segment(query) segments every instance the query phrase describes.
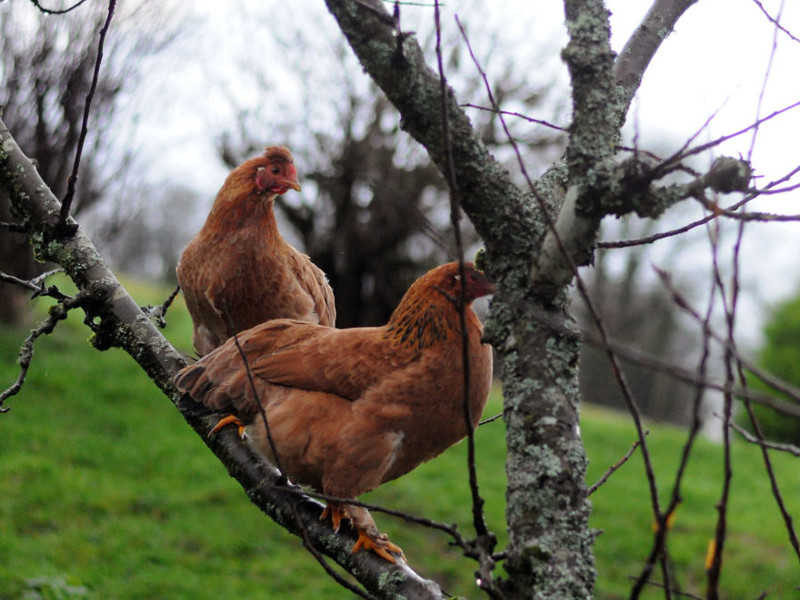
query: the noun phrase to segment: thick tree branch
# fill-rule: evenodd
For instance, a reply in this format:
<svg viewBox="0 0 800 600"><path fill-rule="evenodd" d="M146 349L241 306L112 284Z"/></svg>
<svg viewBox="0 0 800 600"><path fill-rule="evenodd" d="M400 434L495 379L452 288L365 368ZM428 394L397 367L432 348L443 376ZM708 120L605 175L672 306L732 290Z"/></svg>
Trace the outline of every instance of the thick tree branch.
<svg viewBox="0 0 800 600"><path fill-rule="evenodd" d="M486 336L500 352L507 432L508 499L506 512L510 540L504 566L509 577L499 582L502 593L509 598L549 597L590 598L595 578L592 553L593 534L588 526L589 506L586 501L585 456L578 429L578 394L575 365L578 355L577 341L536 322L531 313L542 308L534 299L543 301L556 319L565 319L563 288L547 296L531 285L527 267L548 225L542 209L554 210L564 181L558 175L536 186L537 203L511 183L507 173L488 153L448 87L445 103L456 185L460 191L462 206L486 244L485 260L481 263L496 280L498 291L493 300L491 316L486 325ZM401 36L396 24L378 0L325 0L361 64L401 113L401 126L427 149L432 161L445 173L445 145L442 139L442 95L437 74L425 63L420 47L413 36Z"/></svg>
<svg viewBox="0 0 800 600"><path fill-rule="evenodd" d="M372 594L381 598L404 596L408 598L433 599L444 598L445 594L436 583L423 579L405 564L392 565L369 552L350 553L355 537L355 533L335 535L327 521L320 521L321 505L315 501L275 486L277 475L276 470L262 460L232 432L224 431L210 439L206 436L217 419L207 415L198 415L182 402L172 383L172 377L185 363L184 359L161 334L111 272L84 231L77 227L74 236L60 240L54 233L59 223L61 206L42 180L30 160L23 154L3 122L0 119L0 187L8 194L14 214L27 228L37 258L59 264L78 287L82 308L95 324L92 344L100 350L115 346L127 351L181 411L186 420L239 482L253 503L285 529L297 536L305 536L319 552L330 557L351 574ZM69 222L77 226L70 216Z"/></svg>
<svg viewBox="0 0 800 600"><path fill-rule="evenodd" d="M564 248L577 265L590 264L600 221L608 214L623 214L619 206L620 199L626 196L638 197L637 209L629 205L626 212L643 211L658 214L681 197L650 189L651 180L630 175L650 170L636 156L622 165L614 165L613 156L620 129L646 69L654 55L677 21L696 0L656 0L615 61L610 49L607 11L603 1L567 0L565 6L570 42L563 54L569 68L572 81L573 113L567 159L569 186L553 230L548 231L539 254L535 256L531 266L531 278L536 284L557 290L570 281L574 275L563 255Z"/></svg>
<svg viewBox="0 0 800 600"><path fill-rule="evenodd" d="M426 64L420 47L414 37L400 32L393 26L394 20L379 0L325 0L361 63L402 116L401 127L426 148L432 160L442 172L446 172L445 158L446 152L442 138L442 105L438 74ZM499 266L491 258L499 245L512 249L519 255L529 255L532 247L531 231L524 226L533 219L533 215L520 190L514 186L505 170L490 154L473 130L468 117L456 101L453 91L449 87L446 103L455 176L461 193L462 206L484 241L494 270Z"/></svg>
<svg viewBox="0 0 800 600"><path fill-rule="evenodd" d="M620 110L616 111L620 126L624 123L628 108L641 83L643 76L653 57L663 42L672 32L676 22L697 0L655 0L643 20L628 40L616 60L613 69L613 73L620 95Z"/></svg>

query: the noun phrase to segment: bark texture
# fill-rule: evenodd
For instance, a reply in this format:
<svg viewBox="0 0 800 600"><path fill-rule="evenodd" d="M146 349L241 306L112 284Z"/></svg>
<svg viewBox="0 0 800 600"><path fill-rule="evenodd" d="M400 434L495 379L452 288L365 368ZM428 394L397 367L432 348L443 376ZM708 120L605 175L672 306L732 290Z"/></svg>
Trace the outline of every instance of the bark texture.
<svg viewBox="0 0 800 600"><path fill-rule="evenodd" d="M504 566L509 576L497 588L507 598L590 598L593 592L595 576L592 547L594 534L588 527L589 508L585 483L586 458L579 432L579 396L577 386L578 340L567 334L566 287L573 278L575 266L589 262L600 222L605 214L618 214L619 188L607 183L626 179L625 171L613 163L620 127L648 63L674 23L693 2L682 0L658 0L624 50L625 63L617 65L609 44L608 12L602 0L564 0L570 42L563 54L572 76L574 118L566 160L555 165L527 191L516 188L477 137L449 87L445 101L455 177L462 206L486 245L484 266L499 284L485 334L499 352L505 404L504 416L507 427L507 524L510 541ZM401 114L401 126L426 148L433 162L446 173L446 149L443 143L442 101L439 77L426 63L417 41L404 33L378 0L325 0L365 71L374 79Z"/></svg>

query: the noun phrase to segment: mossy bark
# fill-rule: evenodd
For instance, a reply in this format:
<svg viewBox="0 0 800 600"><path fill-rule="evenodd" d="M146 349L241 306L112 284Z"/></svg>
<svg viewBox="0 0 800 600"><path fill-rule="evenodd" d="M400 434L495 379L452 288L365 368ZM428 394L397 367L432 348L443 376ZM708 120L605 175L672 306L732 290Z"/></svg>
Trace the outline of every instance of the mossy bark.
<svg viewBox="0 0 800 600"><path fill-rule="evenodd" d="M542 295L532 286L528 266L546 229L547 220L530 194L518 189L480 141L450 89L446 100L454 169L462 205L486 245L485 267L498 283L486 334L500 354L508 451L507 523L510 539L505 566L509 578L499 583L499 593L508 598L590 598L595 578L592 548L594 536L588 525L589 510L585 484L586 459L578 428L579 401L577 383L578 344L576 338L557 333L550 324L566 322L564 286L559 293ZM371 10L352 0L330 0L326 2L363 66L401 113L402 127L426 148L432 160L444 171L446 154L442 139L442 100L438 75L427 66L417 43L410 37L399 43L390 21L376 16L384 11L379 2L370 2ZM544 205L557 210L563 193L563 171L536 185Z"/></svg>

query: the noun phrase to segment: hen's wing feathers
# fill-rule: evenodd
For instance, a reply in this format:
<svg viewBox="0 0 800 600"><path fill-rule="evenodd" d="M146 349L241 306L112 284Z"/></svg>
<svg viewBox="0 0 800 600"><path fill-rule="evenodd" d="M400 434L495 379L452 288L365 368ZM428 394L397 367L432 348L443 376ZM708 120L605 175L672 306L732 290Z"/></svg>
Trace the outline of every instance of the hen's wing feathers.
<svg viewBox="0 0 800 600"><path fill-rule="evenodd" d="M381 338L379 328L358 328L339 330L292 321L280 330L271 323L261 334L254 333L259 342L267 341L268 348L263 346L255 353L251 368L258 378L271 383L304 390L332 393L349 400L355 400L390 371L395 370L415 358L415 353L387 351L387 342Z"/></svg>
<svg viewBox="0 0 800 600"><path fill-rule="evenodd" d="M299 390L326 392L353 401L391 372L416 359L416 352L386 351L387 342L380 337L381 328L359 328L340 330L290 319L278 319L255 327L230 340L203 359L180 372L176 380L178 388L213 410L232 411L247 419L258 411L256 395L264 404L270 400L265 396L271 383ZM243 352L253 383L249 379L247 369L243 369Z"/></svg>
<svg viewBox="0 0 800 600"><path fill-rule="evenodd" d="M314 304L314 310L318 317L319 324L330 327L335 326L336 311L334 295L324 272L318 267L304 254L300 254L303 260L297 261L295 268L295 275L299 283L311 298Z"/></svg>

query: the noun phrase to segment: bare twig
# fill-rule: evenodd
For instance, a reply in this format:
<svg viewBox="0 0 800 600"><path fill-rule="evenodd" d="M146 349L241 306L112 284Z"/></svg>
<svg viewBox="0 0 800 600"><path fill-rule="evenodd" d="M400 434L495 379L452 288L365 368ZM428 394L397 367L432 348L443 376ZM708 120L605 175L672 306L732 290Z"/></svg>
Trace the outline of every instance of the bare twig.
<svg viewBox="0 0 800 600"><path fill-rule="evenodd" d="M616 249L649 244L653 243L662 239L676 236L708 223L717 216L715 211L700 219L679 228L637 239L608 242L599 242L596 248L607 249ZM800 166L793 169L787 174L763 187L748 194L741 200L733 204L726 209L719 209L728 212L732 212L742 207L760 195L771 193L777 193L779 190L772 189L783 183L788 181L800 172Z"/></svg>
<svg viewBox="0 0 800 600"><path fill-rule="evenodd" d="M589 496L595 492L599 488L608 481L611 475L624 465L629 459L640 445L639 440L636 440L631 447L619 461L613 465L592 485L587 489L587 496ZM649 430L645 431L645 436L649 434Z"/></svg>
<svg viewBox="0 0 800 600"><path fill-rule="evenodd" d="M274 459L274 465L279 472L281 477L285 477L277 450L271 431L266 412L255 384L254 376L250 368L248 359L239 341L238 335L235 330L232 318L228 309L227 303L223 298L222 303L223 313L227 320L229 329L234 332L232 336L235 345L244 365L246 375L258 409L264 425L268 442Z"/></svg>
<svg viewBox="0 0 800 600"><path fill-rule="evenodd" d="M699 154L741 135L758 128L762 124L771 120L789 111L800 107L800 101L789 105L753 122L747 126L730 134L716 138L716 139L687 150L683 148L664 161L660 168L665 172L688 157Z"/></svg>
<svg viewBox="0 0 800 600"><path fill-rule="evenodd" d="M727 537L729 500L733 474L732 465L730 432L728 426L733 416L733 395L726 392L723 396L723 420L725 425L723 429L723 479L720 499L716 505L718 514L713 541L713 551L707 571L706 597L710 600L717 600L719 596L719 581L721 574L725 542ZM738 253L743 234L744 222L740 223L733 253L734 269L731 298L729 304L718 260L719 235L720 221L713 221L708 236L712 250L713 280L721 295L727 327L727 333L724 360L726 383L732 386L735 380L734 362L738 353L735 346L734 327L739 288L738 281Z"/></svg>
<svg viewBox="0 0 800 600"><path fill-rule="evenodd" d="M50 297L60 301L67 299L69 297L64 294L55 286L45 287L44 283L47 278L52 275L64 271L59 268L44 273L32 279L28 280L21 279L6 273L0 271L0 281L24 287L34 292L33 297L44 296Z"/></svg>
<svg viewBox="0 0 800 600"><path fill-rule="evenodd" d="M79 0L73 5L65 9L48 9L42 6L39 0L31 0L32 4L37 8L44 14L55 15L60 15L68 13L74 10L83 4L88 0Z"/></svg>
<svg viewBox="0 0 800 600"><path fill-rule="evenodd" d="M743 367L752 373L772 388L794 400L800 403L800 389L796 388L765 371L743 357L731 342L709 328L708 334L726 350L731 350ZM697 321L702 322L703 318L694 310L686 299L671 283L668 273L658 268L653 268L661 279L662 283L672 296L677 306L685 313ZM786 415L798 416L798 411L789 407L778 408L779 404L768 404L772 408ZM726 390L734 390L733 385L722 388ZM755 397L748 394L751 399Z"/></svg>
<svg viewBox="0 0 800 600"><path fill-rule="evenodd" d="M450 192L450 218L458 255L460 280L459 295L457 304L461 331L461 356L463 372L463 385L462 402L465 425L467 433L467 464L472 503L473 525L476 533L475 546L480 567L478 581L478 585L493 598L503 598L504 596L494 582L492 571L495 565L494 561L491 557L498 539L488 528L483 509L484 501L480 494L476 471L474 429L469 387L470 377L469 350L466 320L466 277L463 253L463 243L460 225L461 214L459 189L455 173L453 153L450 141L448 106L447 99L449 90L444 70L441 45L441 31L439 1L435 0L434 16L436 32L436 54L440 82L442 129L442 138L445 155L442 162L445 166L445 174ZM395 6L395 15L399 14Z"/></svg>
<svg viewBox="0 0 800 600"><path fill-rule="evenodd" d="M300 529L302 533L301 538L303 545L311 554L334 581L342 587L354 594L367 600L375 600L373 596L369 594L359 587L352 584L331 567L318 550L314 546L302 521L302 519L297 509L297 502L292 505L293 513ZM302 498L297 501L302 503Z"/></svg>
<svg viewBox="0 0 800 600"><path fill-rule="evenodd" d="M503 413L502 412L490 417L485 419L479 422L478 425L481 426L491 423L502 418L503 417Z"/></svg>
<svg viewBox="0 0 800 600"><path fill-rule="evenodd" d="M62 202L60 214L60 223L56 231L63 233L74 232L75 228L68 225L67 220L69 216L74 195L83 148L88 131L88 123L92 100L98 83L106 35L113 17L116 5L116 0L110 0L106 20L100 31L98 47L91 86L87 94L81 129L79 136L72 172L68 179L67 192Z"/></svg>
<svg viewBox="0 0 800 600"><path fill-rule="evenodd" d="M762 446L760 448L766 471L769 478L772 492L782 517L792 546L796 555L800 560L800 541L793 525L793 519L786 507L769 454L766 448ZM775 26L769 58L758 100L756 115L757 120L760 115L764 97L771 73L778 46L778 35L782 28L779 22L784 8L783 0L780 5L776 19L771 19ZM739 256L744 227L744 222L740 222L736 244L734 250L733 305L730 312L729 337L733 343L733 323L739 290ZM753 429L758 438L763 439L763 434L749 401L745 400L744 404ZM742 387L747 388L747 380L741 361L736 360L738 378ZM748 154L748 160L753 153L759 130L757 126L754 130Z"/></svg>
<svg viewBox="0 0 800 600"><path fill-rule="evenodd" d="M749 443L760 446L762 448L783 452L800 457L800 447L788 443L772 442L752 434L742 427L733 422L728 424ZM715 417L722 418L718 413L714 413Z"/></svg>
<svg viewBox="0 0 800 600"><path fill-rule="evenodd" d="M51 334L55 329L58 323L66 318L69 311L82 305L85 296L79 294L73 298L65 297L50 309L47 318L26 337L20 350L19 357L20 372L15 382L8 388L0 393L0 413L7 412L11 409L3 405L9 397L16 395L23 388L33 358L35 341L41 336Z"/></svg>
<svg viewBox="0 0 800 600"><path fill-rule="evenodd" d="M780 24L779 20L780 16L777 19L771 16L767 10L764 7L760 0L753 0L754 4L759 8L769 21L775 25L776 31L780 31L787 35L792 41L800 43L800 38L791 33L787 28ZM782 4L781 9L782 11Z"/></svg>
<svg viewBox="0 0 800 600"><path fill-rule="evenodd" d="M756 110L756 120L760 117L766 89L772 69L777 51L778 43L778 35L781 28L780 21L785 3L782 0L778 11L778 15L776 19L770 19L775 25L773 32L773 38L767 66L765 70L761 88L758 99ZM754 151L756 141L760 127L756 127L753 131L750 145L747 156L747 160L750 161ZM760 6L763 12L763 6Z"/></svg>
<svg viewBox="0 0 800 600"><path fill-rule="evenodd" d="M495 109L495 108L481 106L470 103L466 103L461 105L461 106L504 115L517 117L529 122L537 124L562 132L566 133L568 132L568 128L556 125L543 120L533 118L518 112Z"/></svg>
<svg viewBox="0 0 800 600"><path fill-rule="evenodd" d="M153 318L158 326L162 329L167 325L165 317L168 310L180 291L180 286L177 286L169 295L165 301L160 305L155 307L151 306L148 306L142 309Z"/></svg>
<svg viewBox="0 0 800 600"><path fill-rule="evenodd" d="M669 592L681 597L685 598L689 598L691 600L708 600L704 598L687 592L685 592L675 589L670 589ZM666 590L666 586L660 582L648 580L644 583L649 586L655 587Z"/></svg>

